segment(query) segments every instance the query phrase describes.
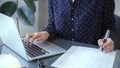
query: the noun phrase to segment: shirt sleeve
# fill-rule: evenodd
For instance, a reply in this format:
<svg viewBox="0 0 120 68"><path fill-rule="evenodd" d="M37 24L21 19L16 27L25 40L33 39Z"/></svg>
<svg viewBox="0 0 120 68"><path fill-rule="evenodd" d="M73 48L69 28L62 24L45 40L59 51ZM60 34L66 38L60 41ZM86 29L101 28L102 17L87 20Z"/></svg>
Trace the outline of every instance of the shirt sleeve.
<svg viewBox="0 0 120 68"><path fill-rule="evenodd" d="M109 29L111 34L110 33L110 38L115 42L113 43L117 43L115 41L117 40L115 40L117 33L116 34L115 22L115 18L114 14L115 6L114 0L105 0L104 3L103 9L104 7L102 15L103 31L104 34L108 28ZM116 44L115 47L116 48L118 48Z"/></svg>
<svg viewBox="0 0 120 68"><path fill-rule="evenodd" d="M48 18L48 24L46 28L43 30L46 31L49 33L49 38L47 39L55 38L56 31L55 27L54 14L53 4L52 0L48 0L48 15L49 13Z"/></svg>

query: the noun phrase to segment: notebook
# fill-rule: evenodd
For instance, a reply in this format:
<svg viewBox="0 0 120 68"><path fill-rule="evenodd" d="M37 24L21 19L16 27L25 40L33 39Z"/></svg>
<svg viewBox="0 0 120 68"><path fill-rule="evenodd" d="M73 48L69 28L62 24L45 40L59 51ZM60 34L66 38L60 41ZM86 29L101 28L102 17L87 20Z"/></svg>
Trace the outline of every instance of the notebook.
<svg viewBox="0 0 120 68"><path fill-rule="evenodd" d="M116 51L114 51L107 53L101 51L100 49L87 47L79 46L71 46L67 51L54 62L51 66L52 66L56 68L113 68L113 66L116 54Z"/></svg>
<svg viewBox="0 0 120 68"><path fill-rule="evenodd" d="M32 61L37 59L44 58L46 57L55 55L60 54L65 52L65 49L62 48L50 42L46 41L42 41L38 42L36 41L33 43L34 45L30 47L31 46L26 45L22 45L26 43L25 42L23 43L18 31L15 23L13 19L12 18L2 14L0 14L0 29L1 33L0 31L0 36L4 44L16 53L23 58L28 61Z"/></svg>

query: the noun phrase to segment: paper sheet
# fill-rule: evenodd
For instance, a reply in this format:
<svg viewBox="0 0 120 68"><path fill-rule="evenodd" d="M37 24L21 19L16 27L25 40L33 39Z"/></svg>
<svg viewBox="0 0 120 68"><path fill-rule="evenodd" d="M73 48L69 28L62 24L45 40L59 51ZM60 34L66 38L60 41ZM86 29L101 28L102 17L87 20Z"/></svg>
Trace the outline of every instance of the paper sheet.
<svg viewBox="0 0 120 68"><path fill-rule="evenodd" d="M116 53L115 51L109 53L105 53L98 49L85 47L77 46L72 46L68 51L61 56L59 56L61 57L57 59L51 66L59 68L113 68L113 65Z"/></svg>

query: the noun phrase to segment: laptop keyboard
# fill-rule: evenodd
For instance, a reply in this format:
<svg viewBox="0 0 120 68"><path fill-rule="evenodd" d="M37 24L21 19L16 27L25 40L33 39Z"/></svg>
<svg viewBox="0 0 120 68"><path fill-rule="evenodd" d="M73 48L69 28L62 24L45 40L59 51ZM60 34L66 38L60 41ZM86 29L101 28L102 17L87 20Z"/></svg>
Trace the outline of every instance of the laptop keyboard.
<svg viewBox="0 0 120 68"><path fill-rule="evenodd" d="M45 55L50 53L45 50L33 44L32 46L27 45L25 41L24 43L24 40L22 40L27 54L28 55L32 58L33 57Z"/></svg>

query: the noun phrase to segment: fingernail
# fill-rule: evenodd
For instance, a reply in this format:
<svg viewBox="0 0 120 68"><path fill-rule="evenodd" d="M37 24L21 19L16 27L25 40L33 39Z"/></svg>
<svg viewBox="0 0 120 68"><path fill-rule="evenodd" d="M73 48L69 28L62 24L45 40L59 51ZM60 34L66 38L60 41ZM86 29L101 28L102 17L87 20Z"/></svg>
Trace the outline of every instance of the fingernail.
<svg viewBox="0 0 120 68"><path fill-rule="evenodd" d="M30 47L32 44L33 43L30 43Z"/></svg>
<svg viewBox="0 0 120 68"><path fill-rule="evenodd" d="M100 44L101 45L103 45L102 41Z"/></svg>

